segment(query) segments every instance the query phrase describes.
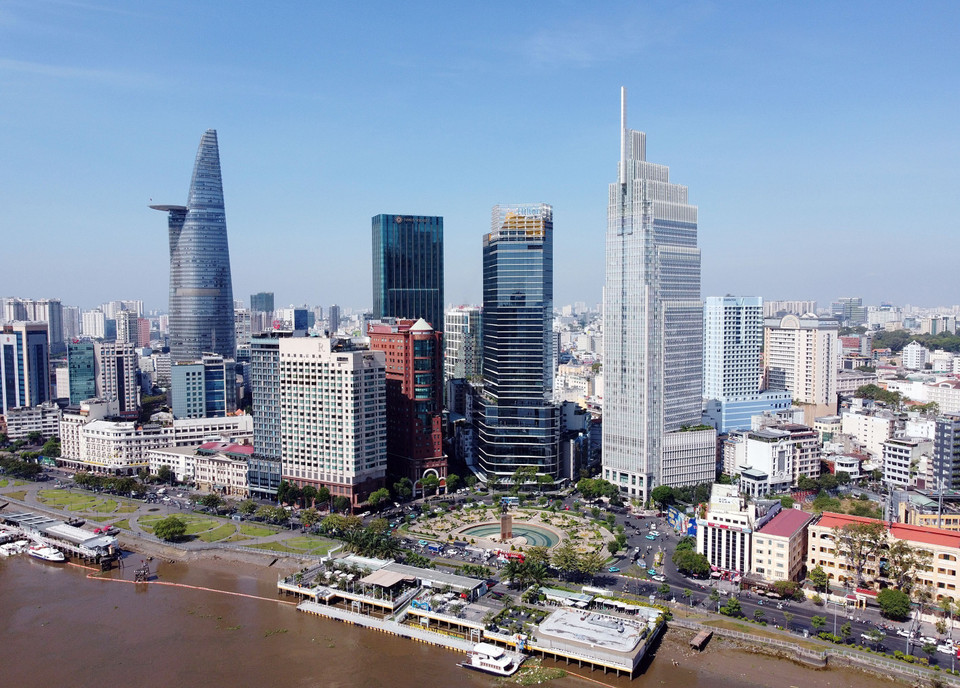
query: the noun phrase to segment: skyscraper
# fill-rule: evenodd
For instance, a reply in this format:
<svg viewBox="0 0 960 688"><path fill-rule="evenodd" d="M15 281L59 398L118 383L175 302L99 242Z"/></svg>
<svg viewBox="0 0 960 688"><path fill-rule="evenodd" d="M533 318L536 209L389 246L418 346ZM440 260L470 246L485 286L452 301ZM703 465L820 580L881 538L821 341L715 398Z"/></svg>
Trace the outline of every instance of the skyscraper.
<svg viewBox="0 0 960 688"><path fill-rule="evenodd" d="M443 327L443 311L444 305L443 218L431 216L408 216L381 214L372 218L373 292L373 318L395 317L415 320L422 318L438 331Z"/></svg>
<svg viewBox="0 0 960 688"><path fill-rule="evenodd" d="M27 406L36 406L51 400L49 361L48 330L46 323L17 321L4 325L0 332L0 413L5 414L11 408Z"/></svg>
<svg viewBox="0 0 960 688"><path fill-rule="evenodd" d="M138 360L134 342L103 342L99 341L94 343L95 351L95 373L98 398L109 400L117 400L119 416L127 418L137 418L139 411L139 387L137 382Z"/></svg>
<svg viewBox="0 0 960 688"><path fill-rule="evenodd" d="M274 311L274 292L259 292L250 296L250 309L254 311L270 313Z"/></svg>
<svg viewBox="0 0 960 688"><path fill-rule="evenodd" d="M764 350L768 388L791 391L794 401L804 404L805 422L812 427L815 417L836 413L837 365L839 346L837 321L830 318L807 314L802 316L790 315L765 319L765 329Z"/></svg>
<svg viewBox="0 0 960 688"><path fill-rule="evenodd" d="M68 350L69 403L75 406L88 399L96 397L96 359L94 342L90 340L85 340L68 343Z"/></svg>
<svg viewBox="0 0 960 688"><path fill-rule="evenodd" d="M199 360L204 353L217 353L228 359L235 357L234 306L217 135L211 128L203 134L196 158L186 206L152 205L153 209L168 212L170 263L170 288L169 321L171 361L178 362Z"/></svg>
<svg viewBox="0 0 960 688"><path fill-rule="evenodd" d="M341 313L339 305L334 304L329 307L328 314L328 323L327 328L330 335L335 334L339 329L341 317Z"/></svg>
<svg viewBox="0 0 960 688"><path fill-rule="evenodd" d="M647 499L656 485L684 485L714 480L713 431L678 432L700 423L703 356L702 305L700 299L700 252L697 246L697 207L688 203L686 187L669 181L669 167L647 162L645 133L626 129L626 90L622 88L620 158L618 180L609 186L604 324L603 477L618 485L625 493Z"/></svg>
<svg viewBox="0 0 960 688"><path fill-rule="evenodd" d="M444 337L445 352L444 357L444 368L445 380L476 378L480 376L482 369L481 329L482 311L481 307L464 305L450 309L445 314Z"/></svg>
<svg viewBox="0 0 960 688"><path fill-rule="evenodd" d="M553 298L553 208L546 204L525 205L498 205L493 208L491 232L483 237L483 316L482 321L483 381L478 428L478 456L480 467L487 475L506 480L520 467L533 467L539 475L558 476L559 409L551 402L553 382L552 337Z"/></svg>

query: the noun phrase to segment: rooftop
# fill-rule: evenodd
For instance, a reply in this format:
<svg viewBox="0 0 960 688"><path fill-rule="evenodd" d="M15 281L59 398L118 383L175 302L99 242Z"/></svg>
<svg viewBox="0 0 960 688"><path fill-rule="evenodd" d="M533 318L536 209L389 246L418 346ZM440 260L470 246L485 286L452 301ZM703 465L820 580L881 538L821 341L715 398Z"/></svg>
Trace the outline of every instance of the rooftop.
<svg viewBox="0 0 960 688"><path fill-rule="evenodd" d="M881 523L888 527L893 537L903 540L941 547L960 549L960 532L949 531L930 527L912 525L900 523L894 523L850 515L824 512L820 520L816 525L828 528L841 527L849 524L862 523Z"/></svg>
<svg viewBox="0 0 960 688"><path fill-rule="evenodd" d="M799 531L805 528L809 522L813 519L813 515L798 509L783 509L778 513L767 523L756 532L760 534L772 536L788 537L792 536Z"/></svg>

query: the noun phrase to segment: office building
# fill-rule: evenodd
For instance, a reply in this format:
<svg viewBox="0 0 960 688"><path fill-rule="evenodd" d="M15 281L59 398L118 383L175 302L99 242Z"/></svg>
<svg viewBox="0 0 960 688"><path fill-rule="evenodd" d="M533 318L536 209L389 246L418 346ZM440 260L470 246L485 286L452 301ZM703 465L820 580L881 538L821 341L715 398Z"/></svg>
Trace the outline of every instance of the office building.
<svg viewBox="0 0 960 688"><path fill-rule="evenodd" d="M175 363L171 368L172 408L175 418L212 418L223 417L234 412L236 408L236 378L235 361L216 354L204 354L199 361Z"/></svg>
<svg viewBox="0 0 960 688"><path fill-rule="evenodd" d="M96 397L97 378L96 373L96 358L94 342L89 340L68 343L67 363L69 382L69 404L77 405L84 400Z"/></svg>
<svg viewBox="0 0 960 688"><path fill-rule="evenodd" d="M732 485L713 484L710 500L703 517L697 518L697 551L706 556L714 570L733 577L745 575L752 570L752 534L774 518L781 510L780 500L765 500L751 502L739 494L738 486Z"/></svg>
<svg viewBox="0 0 960 688"><path fill-rule="evenodd" d="M3 321L10 323L15 321L38 322L46 323L48 330L48 348L51 356L62 355L65 351L65 341L63 315L63 308L60 299L32 299L8 298L3 300Z"/></svg>
<svg viewBox="0 0 960 688"><path fill-rule="evenodd" d="M482 373L482 311L480 307L463 305L446 310L443 336L444 346L444 380L459 379L479 379Z"/></svg>
<svg viewBox="0 0 960 688"><path fill-rule="evenodd" d="M327 487L333 497L346 497L354 507L366 501L371 493L385 485L386 465L386 420L385 357L383 352L370 350L355 340L321 337L294 337L280 340L280 393L282 478L299 486Z"/></svg>
<svg viewBox="0 0 960 688"><path fill-rule="evenodd" d="M339 306L334 304L329 307L327 323L327 330L330 335L336 334L339 329L341 320L341 310Z"/></svg>
<svg viewBox="0 0 960 688"><path fill-rule="evenodd" d="M48 332L46 323L16 321L5 325L0 330L0 413L5 414L9 409L24 406L36 406L52 400L50 384Z"/></svg>
<svg viewBox="0 0 960 688"><path fill-rule="evenodd" d="M135 312L129 311L119 311L116 318L117 328L116 341L120 343L128 343L136 345L137 343L139 331L138 317Z"/></svg>
<svg viewBox="0 0 960 688"><path fill-rule="evenodd" d="M116 414L122 418L136 418L139 413L138 356L133 342L113 342L99 341L94 343L97 387L97 398L117 401Z"/></svg>
<svg viewBox="0 0 960 688"><path fill-rule="evenodd" d="M252 312L244 308L234 309L235 338L238 348L242 345L248 345L252 332Z"/></svg>
<svg viewBox="0 0 960 688"><path fill-rule="evenodd" d="M619 179L609 186L609 196L604 299L603 434L603 476L631 497L647 500L653 488L661 484L674 486L707 482L715 479L715 430L700 430L703 372L703 308L700 296L700 251L697 245L697 207L688 203L688 187L670 182L668 167L646 161L646 134L626 128L626 90L622 91ZM699 428L682 438L681 431L689 427Z"/></svg>
<svg viewBox="0 0 960 688"><path fill-rule="evenodd" d="M64 342L70 342L80 337L81 331L80 321L81 311L79 307L75 306L62 306L63 330Z"/></svg>
<svg viewBox="0 0 960 688"><path fill-rule="evenodd" d="M934 432L933 455L932 487L936 489L960 489L960 415L942 415L937 418Z"/></svg>
<svg viewBox="0 0 960 688"><path fill-rule="evenodd" d="M274 309L274 292L259 292L250 296L250 310L258 312L273 313Z"/></svg>
<svg viewBox="0 0 960 688"><path fill-rule="evenodd" d="M235 355L234 306L217 133L211 129L203 134L196 158L186 206L154 205L149 207L168 213L170 264L169 321L171 358L174 363L200 360L205 353L214 353L231 360Z"/></svg>
<svg viewBox="0 0 960 688"><path fill-rule="evenodd" d="M373 319L391 317L417 320L422 318L438 331L443 325L444 292L443 217L383 214L372 217L373 295Z"/></svg>
<svg viewBox="0 0 960 688"><path fill-rule="evenodd" d="M390 475L396 478L407 477L414 483L431 473L440 479L445 479L447 472L447 459L443 452L442 431L443 387L443 362L441 334L433 329L424 319L414 320L385 319L369 322L368 329L371 350L384 352L386 369L387 468Z"/></svg>
<svg viewBox="0 0 960 688"><path fill-rule="evenodd" d="M493 208L491 232L483 237L483 390L479 412L478 441L479 467L487 475L506 482L520 467L532 467L538 474L557 478L559 469L559 409L552 401L554 363L552 353L553 271L553 213L550 204L498 205Z"/></svg>
<svg viewBox="0 0 960 688"><path fill-rule="evenodd" d="M812 426L816 417L828 415L836 412L837 368L839 356L838 324L836 320L808 314L802 316L788 315L781 318L766 318L765 323L765 336L764 347L767 383L767 389L791 391L794 401L803 404L806 415L805 422Z"/></svg>

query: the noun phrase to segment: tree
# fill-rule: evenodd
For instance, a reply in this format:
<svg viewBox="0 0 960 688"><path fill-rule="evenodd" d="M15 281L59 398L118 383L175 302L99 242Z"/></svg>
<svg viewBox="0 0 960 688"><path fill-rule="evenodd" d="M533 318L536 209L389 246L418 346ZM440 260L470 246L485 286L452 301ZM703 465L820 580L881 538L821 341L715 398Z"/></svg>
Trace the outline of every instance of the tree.
<svg viewBox="0 0 960 688"><path fill-rule="evenodd" d="M837 489L838 484L838 480L836 476L830 473L825 473L820 476L818 481L821 488L828 491Z"/></svg>
<svg viewBox="0 0 960 688"><path fill-rule="evenodd" d="M554 479L548 474L538 474L536 478L538 485L538 489L543 492L553 491L555 488Z"/></svg>
<svg viewBox="0 0 960 688"><path fill-rule="evenodd" d="M497 473L488 472L486 477L487 479L486 484L489 492L491 496L495 495L495 494L501 483L501 478Z"/></svg>
<svg viewBox="0 0 960 688"><path fill-rule="evenodd" d="M548 548L544 546L530 546L525 553L526 554L525 561L532 566L539 564L546 566L550 566L550 556Z"/></svg>
<svg viewBox="0 0 960 688"><path fill-rule="evenodd" d="M781 504L783 509L791 509L795 506L795 501L791 496L787 496L780 497Z"/></svg>
<svg viewBox="0 0 960 688"><path fill-rule="evenodd" d="M543 562L531 562L529 558L525 562L527 577L529 582L538 586L542 586L550 577L548 568Z"/></svg>
<svg viewBox="0 0 960 688"><path fill-rule="evenodd" d="M220 507L223 505L224 501L220 495L213 493L202 495L198 501L200 505L214 510L218 512Z"/></svg>
<svg viewBox="0 0 960 688"><path fill-rule="evenodd" d="M757 622L759 622L763 621L764 615L764 610L757 608L754 613L754 617Z"/></svg>
<svg viewBox="0 0 960 688"><path fill-rule="evenodd" d="M934 652L936 652L937 647L935 643L926 642L922 646L922 650L928 655L933 655Z"/></svg>
<svg viewBox="0 0 960 688"><path fill-rule="evenodd" d="M818 633L826 624L826 619L824 616L816 615L811 618L811 624Z"/></svg>
<svg viewBox="0 0 960 688"><path fill-rule="evenodd" d="M332 502L333 510L340 512L348 512L351 508L351 503L348 497L341 496L333 497Z"/></svg>
<svg viewBox="0 0 960 688"><path fill-rule="evenodd" d="M300 520L303 526L308 529L311 528L320 521L320 514L315 508L311 507L300 512Z"/></svg>
<svg viewBox="0 0 960 688"><path fill-rule="evenodd" d="M409 478L404 477L393 484L393 494L401 500L408 500L412 495L412 483Z"/></svg>
<svg viewBox="0 0 960 688"><path fill-rule="evenodd" d="M157 479L162 483L173 485L175 478L175 473L168 465L161 465L157 472Z"/></svg>
<svg viewBox="0 0 960 688"><path fill-rule="evenodd" d="M329 490L326 486L322 486L317 489L316 502L318 504L328 504L331 499L331 494Z"/></svg>
<svg viewBox="0 0 960 688"><path fill-rule="evenodd" d="M708 575L710 571L710 563L706 556L696 552L691 549L677 549L672 556L672 560L680 572L697 577L704 577Z"/></svg>
<svg viewBox="0 0 960 688"><path fill-rule="evenodd" d="M742 608L738 599L734 597L730 597L720 610L720 613L724 615L736 617L742 616Z"/></svg>
<svg viewBox="0 0 960 688"><path fill-rule="evenodd" d="M852 634L852 624L848 621L840 627L840 634L844 641L847 642Z"/></svg>
<svg viewBox="0 0 960 688"><path fill-rule="evenodd" d="M878 553L886 542L887 532L883 523L878 521L867 523L851 523L832 529L836 553L844 558L848 564L855 571L857 584L862 585L864 581L863 571L868 561Z"/></svg>
<svg viewBox="0 0 960 688"><path fill-rule="evenodd" d="M368 498L367 501L371 508L376 509L381 506L384 502L388 502L390 498L389 490L385 488L381 488L371 493Z"/></svg>
<svg viewBox="0 0 960 688"><path fill-rule="evenodd" d="M537 471L535 466L519 466L510 477L514 484L515 490L519 491L526 483L534 481L536 478Z"/></svg>
<svg viewBox="0 0 960 688"><path fill-rule="evenodd" d="M794 614L790 612L786 611L783 613L785 622L785 629L789 631L790 630L790 626L794 618Z"/></svg>
<svg viewBox="0 0 960 688"><path fill-rule="evenodd" d="M257 510L257 506L255 502L251 499L247 499L240 502L237 509L241 514L248 516L252 514Z"/></svg>
<svg viewBox="0 0 960 688"><path fill-rule="evenodd" d="M847 485L851 482L851 478L849 473L845 471L837 471L836 476L836 480L839 485Z"/></svg>
<svg viewBox="0 0 960 688"><path fill-rule="evenodd" d="M449 473L446 478L446 492L448 493L455 492L459 487L462 482L460 478L457 474Z"/></svg>
<svg viewBox="0 0 960 688"><path fill-rule="evenodd" d="M877 597L877 601L883 615L891 619L900 620L907 618L910 611L911 605L909 596L905 593L899 590L892 588L885 588L878 593Z"/></svg>
<svg viewBox="0 0 960 688"><path fill-rule="evenodd" d="M166 541L177 541L185 535L187 528L187 523L175 515L171 515L157 522L154 527L154 534L159 538Z"/></svg>
<svg viewBox="0 0 960 688"><path fill-rule="evenodd" d="M886 575L899 589L908 594L911 592L915 578L915 574L926 568L932 557L932 552L913 547L905 540L898 539L890 544L886 552Z"/></svg>
<svg viewBox="0 0 960 688"><path fill-rule="evenodd" d="M669 584L664 582L658 587L657 592L661 595L665 597L670 594L671 590Z"/></svg>
<svg viewBox="0 0 960 688"><path fill-rule="evenodd" d="M828 583L828 576L821 566L818 565L808 573L808 577L813 585L815 590L821 591L825 591Z"/></svg>
<svg viewBox="0 0 960 688"><path fill-rule="evenodd" d="M43 439L43 434L38 431L32 431L28 433L27 438L29 444L34 445L39 444Z"/></svg>
<svg viewBox="0 0 960 688"><path fill-rule="evenodd" d="M873 643L875 647L884 637L884 633L878 629L870 629L863 635L866 635L869 642Z"/></svg>
<svg viewBox="0 0 960 688"><path fill-rule="evenodd" d="M808 491L813 490L817 488L817 484L816 481L803 474L800 474L797 481L797 486L799 490Z"/></svg>
<svg viewBox="0 0 960 688"><path fill-rule="evenodd" d="M612 540L607 542L607 548L611 555L615 556L619 552L621 548L620 543L616 540Z"/></svg>
<svg viewBox="0 0 960 688"><path fill-rule="evenodd" d="M315 505L318 495L318 491L316 487L312 485L306 485L301 489L302 507L311 507Z"/></svg>
<svg viewBox="0 0 960 688"><path fill-rule="evenodd" d="M553 550L552 561L554 567L560 572L561 576L568 575L575 573L578 569L579 555L572 541L568 539L563 541L560 545Z"/></svg>
<svg viewBox="0 0 960 688"><path fill-rule="evenodd" d="M579 556L578 571L581 575L588 577L592 577L602 569L605 562L605 558L599 551L592 551Z"/></svg>
<svg viewBox="0 0 960 688"><path fill-rule="evenodd" d="M674 499L674 492L673 488L667 485L661 485L651 490L651 498L653 502L659 505L661 509L668 505L673 503Z"/></svg>
<svg viewBox="0 0 960 688"><path fill-rule="evenodd" d="M56 437L52 437L46 441L41 450L41 455L48 457L59 457L61 454L61 446L59 441Z"/></svg>
<svg viewBox="0 0 960 688"><path fill-rule="evenodd" d="M709 598L712 602L716 603L718 602L720 598L720 594L718 590L714 589L710 592Z"/></svg>
<svg viewBox="0 0 960 688"><path fill-rule="evenodd" d="M424 495L431 494L435 494L439 488L440 484L440 481L437 475L433 473L429 473L420 479L420 484L423 491Z"/></svg>
<svg viewBox="0 0 960 688"><path fill-rule="evenodd" d="M686 588L682 591L682 595L685 600L689 600L690 599L692 595L692 591Z"/></svg>

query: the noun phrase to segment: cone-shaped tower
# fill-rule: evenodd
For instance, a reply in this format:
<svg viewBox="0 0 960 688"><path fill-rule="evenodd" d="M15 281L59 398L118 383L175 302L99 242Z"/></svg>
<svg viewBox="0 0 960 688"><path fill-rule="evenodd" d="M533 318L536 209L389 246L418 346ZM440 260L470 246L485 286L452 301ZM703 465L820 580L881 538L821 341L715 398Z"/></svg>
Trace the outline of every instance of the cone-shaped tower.
<svg viewBox="0 0 960 688"><path fill-rule="evenodd" d="M228 358L235 358L234 306L217 135L214 129L204 132L197 154L186 206L154 205L149 207L169 213L170 285L169 318L171 362L200 360L202 353L216 353Z"/></svg>

